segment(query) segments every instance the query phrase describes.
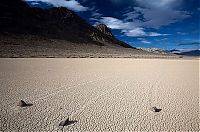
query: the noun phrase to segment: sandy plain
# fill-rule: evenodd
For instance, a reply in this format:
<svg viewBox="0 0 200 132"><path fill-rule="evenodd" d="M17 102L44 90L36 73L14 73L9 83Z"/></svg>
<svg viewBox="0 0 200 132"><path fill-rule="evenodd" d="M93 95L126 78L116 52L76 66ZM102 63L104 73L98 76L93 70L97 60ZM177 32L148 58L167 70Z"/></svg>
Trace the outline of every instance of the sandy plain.
<svg viewBox="0 0 200 132"><path fill-rule="evenodd" d="M103 58L95 59L91 58L73 59L53 59L0 59L0 131L148 131L200 131L199 124L199 60L181 60L159 59L107 59ZM34 105L22 108L16 105L22 99ZM57 125L68 117L73 121L70 125L63 127ZM163 109L159 112L154 112L149 109L154 106Z"/></svg>

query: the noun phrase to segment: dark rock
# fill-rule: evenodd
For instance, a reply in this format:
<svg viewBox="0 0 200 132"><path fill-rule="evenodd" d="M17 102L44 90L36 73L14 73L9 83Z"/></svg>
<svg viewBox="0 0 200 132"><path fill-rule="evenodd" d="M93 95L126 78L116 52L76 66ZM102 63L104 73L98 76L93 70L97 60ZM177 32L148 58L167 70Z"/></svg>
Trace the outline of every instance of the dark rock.
<svg viewBox="0 0 200 132"><path fill-rule="evenodd" d="M157 107L153 107L150 109L154 112L159 112L163 109L158 109Z"/></svg>
<svg viewBox="0 0 200 132"><path fill-rule="evenodd" d="M22 100L18 103L18 106L23 107L27 106L27 103Z"/></svg>
<svg viewBox="0 0 200 132"><path fill-rule="evenodd" d="M68 118L65 120L60 122L59 125L60 126L64 126L68 125L70 121L69 122L69 118Z"/></svg>
<svg viewBox="0 0 200 132"><path fill-rule="evenodd" d="M21 100L18 104L17 106L22 107L29 107L33 105L32 103L26 103L25 101Z"/></svg>

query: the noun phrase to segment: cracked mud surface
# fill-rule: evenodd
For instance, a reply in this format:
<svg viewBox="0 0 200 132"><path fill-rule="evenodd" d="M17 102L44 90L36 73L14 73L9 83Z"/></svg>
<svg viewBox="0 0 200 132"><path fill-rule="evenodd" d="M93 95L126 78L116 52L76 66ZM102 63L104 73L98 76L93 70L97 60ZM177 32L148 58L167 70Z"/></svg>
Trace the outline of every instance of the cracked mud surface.
<svg viewBox="0 0 200 132"><path fill-rule="evenodd" d="M199 60L185 60L133 59L0 59L0 126L0 131L148 131L177 131L200 131L199 126ZM34 105L28 107L18 107L17 104L21 99ZM69 117L72 122L70 125L60 128L59 123ZM155 106L163 110L155 113L149 109Z"/></svg>

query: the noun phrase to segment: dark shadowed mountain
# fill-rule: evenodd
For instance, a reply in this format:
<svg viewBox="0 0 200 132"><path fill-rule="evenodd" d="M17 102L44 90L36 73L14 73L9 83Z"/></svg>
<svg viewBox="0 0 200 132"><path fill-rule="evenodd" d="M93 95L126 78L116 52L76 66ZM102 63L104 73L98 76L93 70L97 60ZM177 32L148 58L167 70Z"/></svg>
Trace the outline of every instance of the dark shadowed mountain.
<svg viewBox="0 0 200 132"><path fill-rule="evenodd" d="M185 52L177 53L175 54L179 55L192 56L200 56L200 50L194 50Z"/></svg>
<svg viewBox="0 0 200 132"><path fill-rule="evenodd" d="M174 49L170 50L169 50L166 52L176 53L180 52L180 50Z"/></svg>
<svg viewBox="0 0 200 132"><path fill-rule="evenodd" d="M20 0L4 0L0 2L0 32L7 32L25 34L29 34L42 36L55 39L62 39L67 40L72 42L83 43L83 42L88 43L88 42L101 45L105 45L110 46L108 45L120 46L128 48L133 48L127 44L116 39L105 25L104 26L100 25L96 28L92 26L87 23L72 11L65 8L48 8L50 9L33 8L29 7L26 3Z"/></svg>
<svg viewBox="0 0 200 132"><path fill-rule="evenodd" d="M200 56L200 50L180 50L174 49L172 50L167 51L165 52L172 53L177 55L190 56Z"/></svg>
<svg viewBox="0 0 200 132"><path fill-rule="evenodd" d="M105 25L101 24L94 27L90 25L80 17L72 11L65 8L56 8L54 7L46 9L36 8L37 7L32 8L24 2L20 0L2 0L0 3L0 57L71 57L69 58L78 57L138 57L162 57L167 56L176 57L173 55L163 55L159 53L152 53L139 49L137 49L115 38L110 29Z"/></svg>

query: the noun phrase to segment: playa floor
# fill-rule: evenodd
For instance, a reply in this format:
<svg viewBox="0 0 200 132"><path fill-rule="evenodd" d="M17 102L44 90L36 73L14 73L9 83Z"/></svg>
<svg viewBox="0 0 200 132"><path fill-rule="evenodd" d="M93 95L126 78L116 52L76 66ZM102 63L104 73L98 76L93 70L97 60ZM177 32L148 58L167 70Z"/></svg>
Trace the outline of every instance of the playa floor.
<svg viewBox="0 0 200 132"><path fill-rule="evenodd" d="M146 59L105 59L101 58L97 59L88 58L80 59L75 58L73 59L0 59L0 131L76 131L145 131L149 130L154 131L166 131L170 130L189 131L200 131L199 124L199 70L199 60ZM21 99L33 105L22 107L16 106ZM58 124L69 117L70 121L70 125L63 127ZM152 112L151 107L156 107L162 110L159 112Z"/></svg>

